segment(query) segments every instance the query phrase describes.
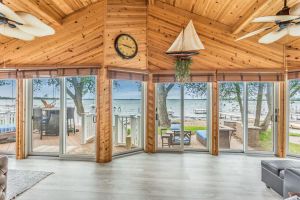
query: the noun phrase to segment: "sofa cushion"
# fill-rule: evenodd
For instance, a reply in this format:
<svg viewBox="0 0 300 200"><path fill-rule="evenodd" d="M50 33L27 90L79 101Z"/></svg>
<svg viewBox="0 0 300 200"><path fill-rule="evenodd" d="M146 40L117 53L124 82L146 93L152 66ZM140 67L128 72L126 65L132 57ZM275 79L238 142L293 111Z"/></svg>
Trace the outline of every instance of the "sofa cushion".
<svg viewBox="0 0 300 200"><path fill-rule="evenodd" d="M300 170L300 161L288 160L262 160L261 163L262 167L270 171L278 176L279 176L281 171L286 169L289 168L299 168Z"/></svg>
<svg viewBox="0 0 300 200"><path fill-rule="evenodd" d="M290 172L294 174L294 176L298 176L299 179L300 177L300 169L299 169L291 168L293 169L289 169ZM300 190L300 189L299 188L299 190Z"/></svg>

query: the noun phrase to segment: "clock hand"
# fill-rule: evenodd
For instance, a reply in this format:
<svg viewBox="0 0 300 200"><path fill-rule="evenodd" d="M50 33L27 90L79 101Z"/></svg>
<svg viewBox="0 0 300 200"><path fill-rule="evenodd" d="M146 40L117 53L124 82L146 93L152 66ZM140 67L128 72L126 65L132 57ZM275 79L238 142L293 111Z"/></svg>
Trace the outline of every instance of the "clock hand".
<svg viewBox="0 0 300 200"><path fill-rule="evenodd" d="M128 48L133 48L131 46L124 44L120 44L123 46L127 47Z"/></svg>

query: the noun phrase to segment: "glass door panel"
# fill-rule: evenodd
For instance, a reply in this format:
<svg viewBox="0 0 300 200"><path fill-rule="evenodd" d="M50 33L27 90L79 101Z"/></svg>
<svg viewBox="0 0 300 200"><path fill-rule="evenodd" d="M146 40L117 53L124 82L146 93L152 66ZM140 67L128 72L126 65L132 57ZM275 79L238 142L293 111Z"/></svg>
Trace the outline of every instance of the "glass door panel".
<svg viewBox="0 0 300 200"><path fill-rule="evenodd" d="M208 135L208 124L207 120L208 114L208 83L186 83L184 86L184 134L184 149L198 149L207 150L209 141Z"/></svg>
<svg viewBox="0 0 300 200"><path fill-rule="evenodd" d="M32 120L31 147L32 152L47 153L59 153L59 148L60 140L59 133L60 111L60 80L55 78L41 78L37 79L32 79Z"/></svg>
<svg viewBox="0 0 300 200"><path fill-rule="evenodd" d="M3 154L15 154L16 148L16 81L14 80L0 80L0 94L1 92L0 99L0 152Z"/></svg>
<svg viewBox="0 0 300 200"><path fill-rule="evenodd" d="M248 93L248 100L247 98L248 108L248 151L260 151L273 152L273 148L274 146L273 142L274 134L273 124L274 108L274 87L273 83L267 83L254 82L250 83L247 83Z"/></svg>
<svg viewBox="0 0 300 200"><path fill-rule="evenodd" d="M244 147L244 131L243 127L244 99L243 101L244 95L244 84L239 82L223 82L219 84L219 146L220 150L224 150L243 151Z"/></svg>
<svg viewBox="0 0 300 200"><path fill-rule="evenodd" d="M66 120L65 129L65 133L66 144L65 153L74 155L94 155L95 153L96 120L96 78L93 76L88 76L84 77L71 77L65 78L65 105L65 122Z"/></svg>
<svg viewBox="0 0 300 200"><path fill-rule="evenodd" d="M299 156L300 154L300 86L300 80L290 80L289 83L289 121L288 142L288 154L296 155Z"/></svg>
<svg viewBox="0 0 300 200"><path fill-rule="evenodd" d="M144 120L144 100L143 83L139 81L123 80L113 80L112 97L112 113L113 147L113 154L119 154L143 148Z"/></svg>
<svg viewBox="0 0 300 200"><path fill-rule="evenodd" d="M161 83L157 85L157 98L156 102L157 118L157 146L159 149L170 150L182 150L182 146L181 142L182 137L181 133L182 111L182 106L183 106L181 97L182 93L181 85L174 83Z"/></svg>

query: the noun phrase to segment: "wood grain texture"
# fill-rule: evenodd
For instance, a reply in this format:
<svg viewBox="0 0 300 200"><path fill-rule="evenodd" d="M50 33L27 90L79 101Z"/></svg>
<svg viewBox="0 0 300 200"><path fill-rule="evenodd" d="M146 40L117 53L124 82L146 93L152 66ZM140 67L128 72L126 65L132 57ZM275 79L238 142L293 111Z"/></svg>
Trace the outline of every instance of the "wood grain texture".
<svg viewBox="0 0 300 200"><path fill-rule="evenodd" d="M0 47L5 54L5 64L15 64L20 65L27 64L31 65L48 64L57 65L55 64L66 65L103 65L103 40L104 19L103 15L104 1L102 0L100 2L92 5L64 19L62 27L53 36L43 37L30 42L26 42L18 40L11 40ZM3 62L2 58L0 62L1 64Z"/></svg>
<svg viewBox="0 0 300 200"><path fill-rule="evenodd" d="M17 115L16 116L16 159L24 159L25 157L25 111L24 113L25 108L25 104L24 88L24 81L22 80L18 80L17 82L17 86L16 111Z"/></svg>
<svg viewBox="0 0 300 200"><path fill-rule="evenodd" d="M143 69L147 69L146 54L146 39L147 7L147 2L144 0L107 0L107 9L105 38L106 43L105 48L106 48L105 59L105 65L110 65L120 67ZM114 43L117 36L122 33L130 34L136 41L138 45L138 53L136 57L132 59L122 59L116 52L114 47Z"/></svg>
<svg viewBox="0 0 300 200"><path fill-rule="evenodd" d="M107 70L106 68L102 68L99 72L98 81L98 94L99 94L98 98L97 121L97 141L96 145L97 147L96 156L96 161L100 163L104 163L109 162L112 160L112 127L111 94L111 82L107 77Z"/></svg>
<svg viewBox="0 0 300 200"><path fill-rule="evenodd" d="M149 76L149 80L147 83L147 110L146 115L147 113L146 122L146 135L145 144L146 142L145 152L150 153L155 153L156 149L156 129L155 131L156 125L156 117L155 90L155 85L152 80L152 75Z"/></svg>
<svg viewBox="0 0 300 200"><path fill-rule="evenodd" d="M210 149L211 154L217 156L219 153L219 88L218 88L219 86L217 81L215 77L215 81L212 84L212 106L211 111L212 109L211 120L211 128L212 126L211 135L211 151Z"/></svg>
<svg viewBox="0 0 300 200"><path fill-rule="evenodd" d="M150 71L173 69L173 59L165 54L166 51L175 39L183 27L187 24L190 19L193 19L195 27L206 49L202 51L197 56L193 57L193 64L191 68L195 70L235 69L253 69L257 68L264 69L280 69L282 66L282 45L274 44L266 46L258 44L254 39L237 42L235 41L236 37L231 32L231 27L201 16L197 15L191 13L157 1L154 6L149 6L148 11L148 66Z"/></svg>

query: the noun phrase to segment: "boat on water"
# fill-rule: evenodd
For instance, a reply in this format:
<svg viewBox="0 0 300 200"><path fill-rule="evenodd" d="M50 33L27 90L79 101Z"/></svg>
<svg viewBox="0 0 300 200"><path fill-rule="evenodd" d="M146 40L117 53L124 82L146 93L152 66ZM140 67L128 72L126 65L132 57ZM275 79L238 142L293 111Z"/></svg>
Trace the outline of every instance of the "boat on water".
<svg viewBox="0 0 300 200"><path fill-rule="evenodd" d="M194 114L206 114L207 113L206 109L195 109L193 110Z"/></svg>

